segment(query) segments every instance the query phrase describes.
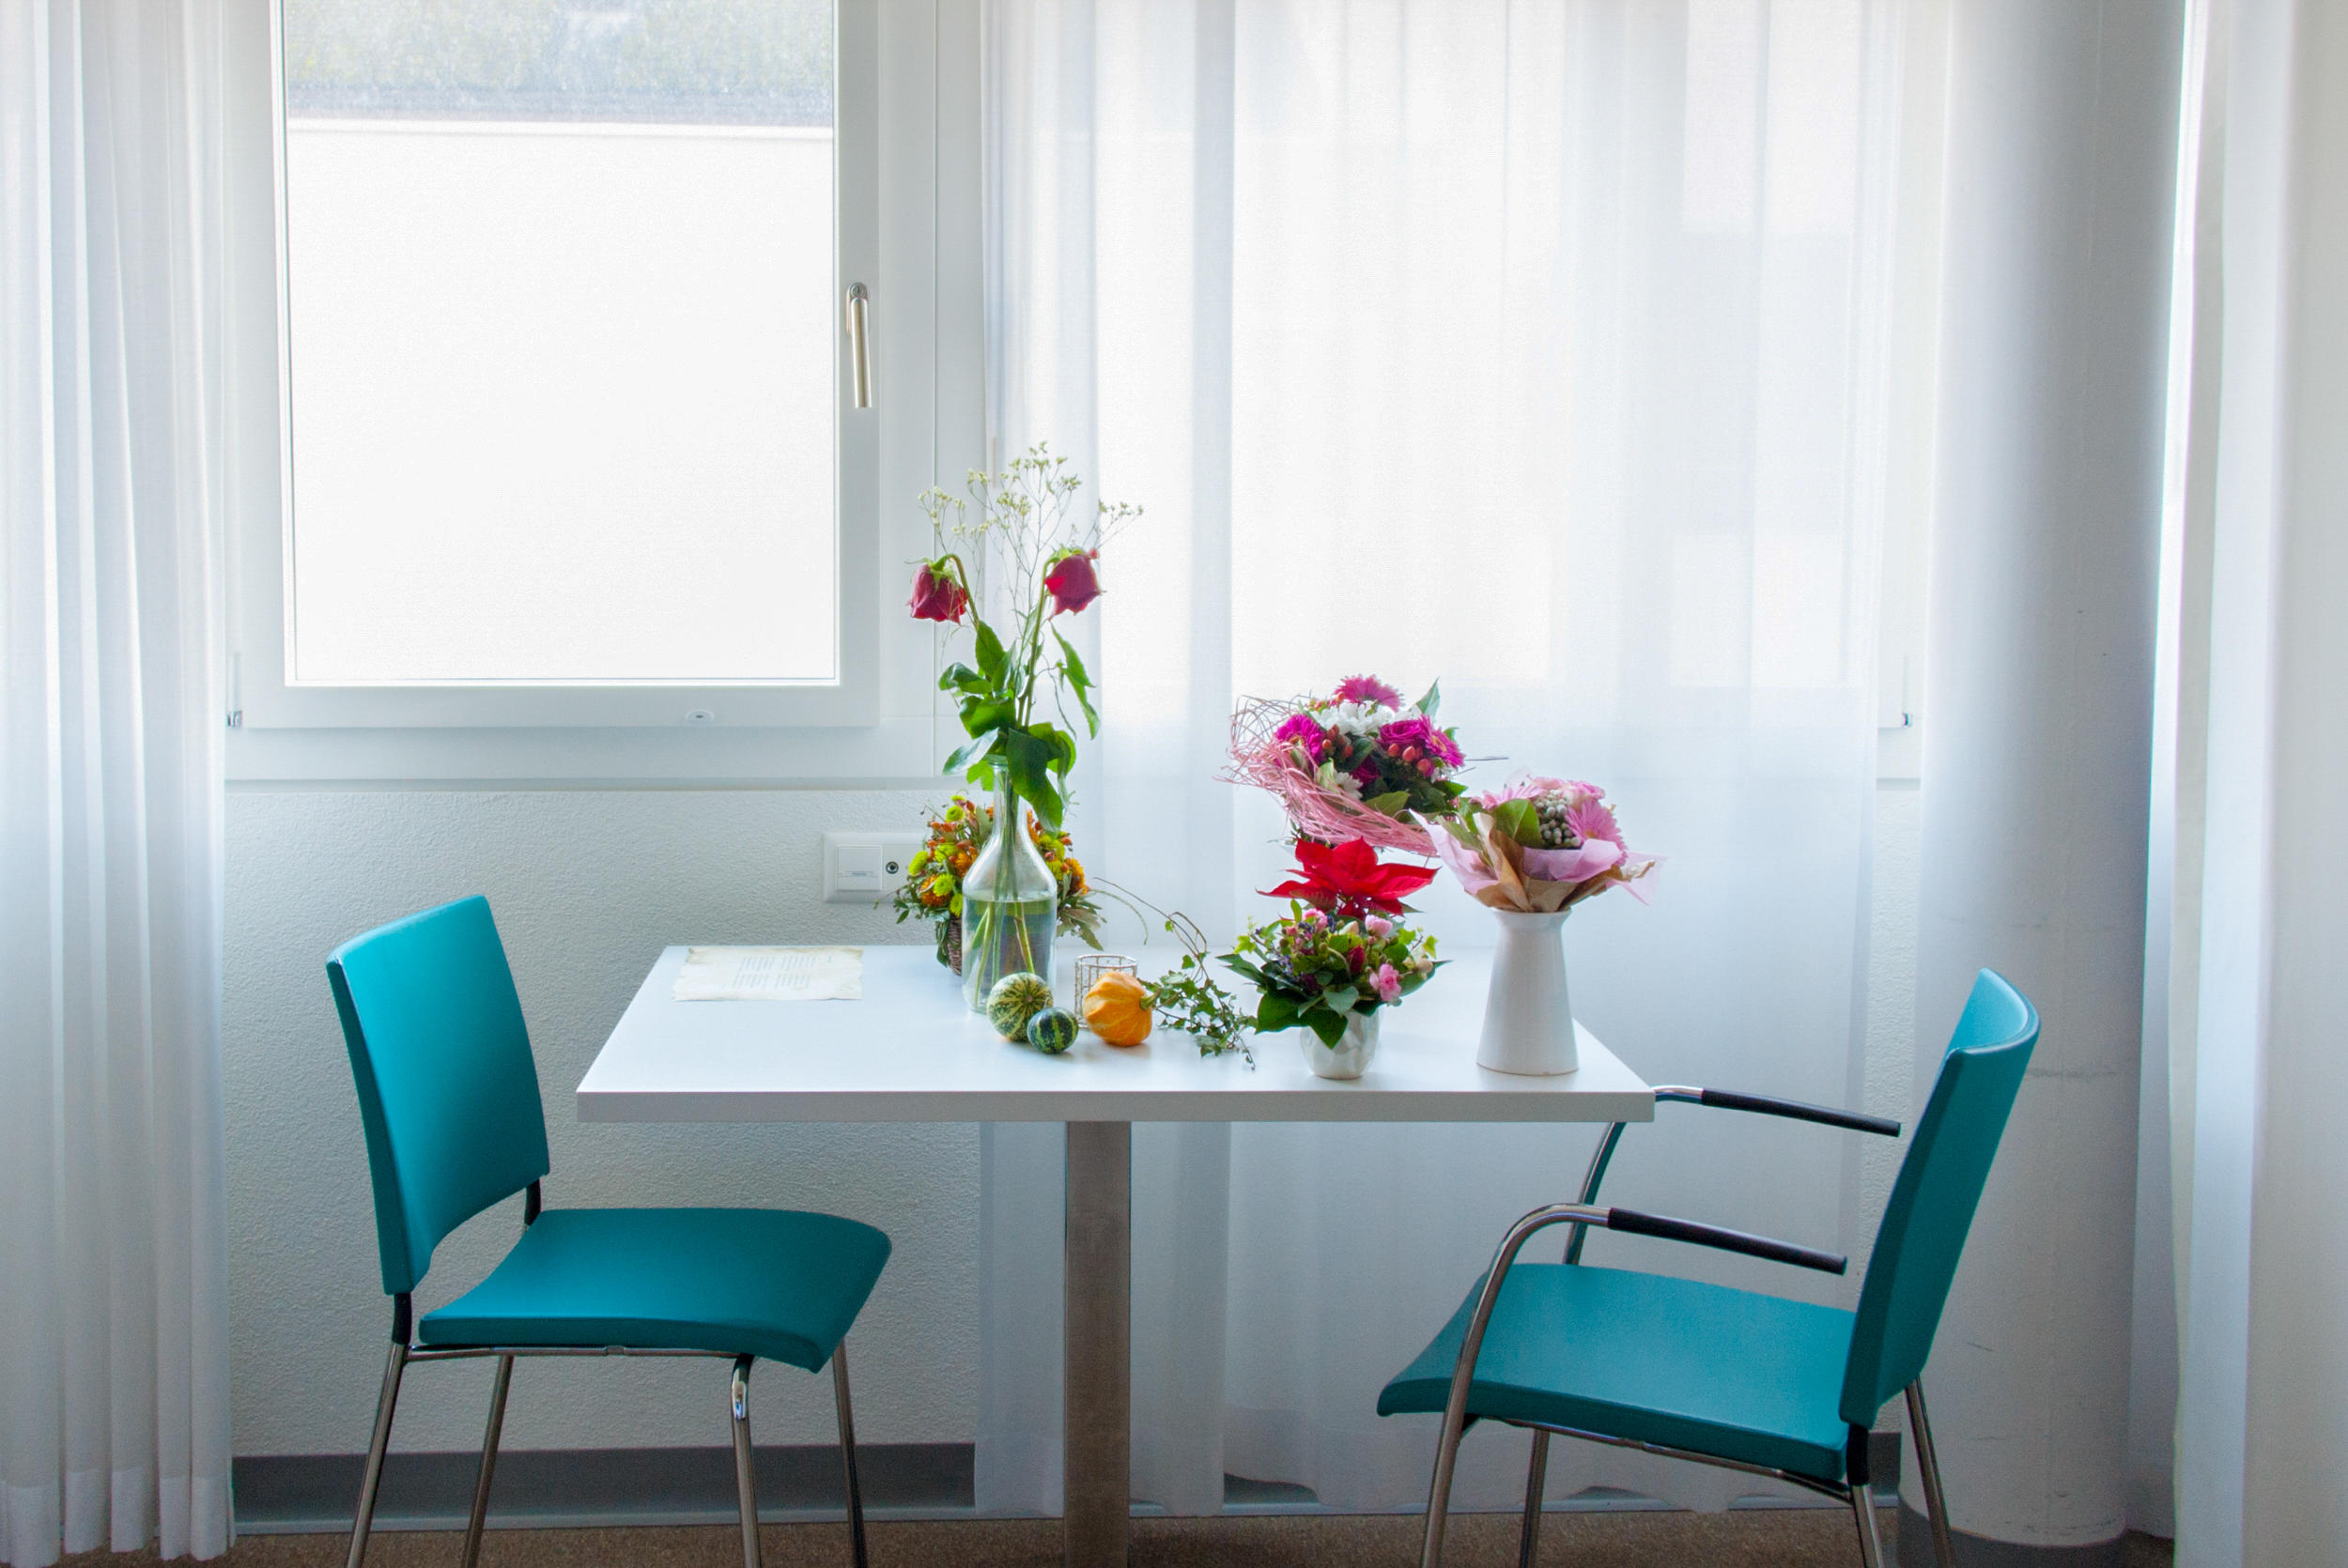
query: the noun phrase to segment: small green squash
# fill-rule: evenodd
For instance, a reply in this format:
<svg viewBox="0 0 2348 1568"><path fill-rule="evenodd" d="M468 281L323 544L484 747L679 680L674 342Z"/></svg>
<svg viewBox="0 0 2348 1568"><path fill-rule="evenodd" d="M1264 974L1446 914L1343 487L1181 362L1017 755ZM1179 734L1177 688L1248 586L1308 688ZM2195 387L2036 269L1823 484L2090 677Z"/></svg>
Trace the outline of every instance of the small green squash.
<svg viewBox="0 0 2348 1568"><path fill-rule="evenodd" d="M1026 1037L1029 1044L1043 1054L1058 1054L1067 1051L1074 1041L1079 1027L1074 1013L1056 1007L1047 1007L1030 1017L1026 1027Z"/></svg>
<svg viewBox="0 0 2348 1568"><path fill-rule="evenodd" d="M987 995L986 1012L990 1022L1005 1040L1023 1040L1029 1019L1053 1006L1053 993L1049 983L1033 973L1014 972L998 978Z"/></svg>

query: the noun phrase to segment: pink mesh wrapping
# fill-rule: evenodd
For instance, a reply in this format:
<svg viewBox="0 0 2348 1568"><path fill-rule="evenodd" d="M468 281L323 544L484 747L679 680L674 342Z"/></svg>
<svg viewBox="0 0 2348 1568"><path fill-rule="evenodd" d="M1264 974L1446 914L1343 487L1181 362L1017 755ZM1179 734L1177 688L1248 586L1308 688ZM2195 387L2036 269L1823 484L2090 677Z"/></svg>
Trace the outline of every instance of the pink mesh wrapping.
<svg viewBox="0 0 2348 1568"><path fill-rule="evenodd" d="M1230 764L1222 776L1226 781L1262 788L1277 797L1298 834L1333 844L1359 838L1381 850L1431 857L1434 852L1428 833L1414 823L1388 817L1346 795L1321 788L1297 761L1291 748L1272 739L1274 731L1290 716L1305 708L1305 699L1244 699L1235 709L1230 723Z"/></svg>

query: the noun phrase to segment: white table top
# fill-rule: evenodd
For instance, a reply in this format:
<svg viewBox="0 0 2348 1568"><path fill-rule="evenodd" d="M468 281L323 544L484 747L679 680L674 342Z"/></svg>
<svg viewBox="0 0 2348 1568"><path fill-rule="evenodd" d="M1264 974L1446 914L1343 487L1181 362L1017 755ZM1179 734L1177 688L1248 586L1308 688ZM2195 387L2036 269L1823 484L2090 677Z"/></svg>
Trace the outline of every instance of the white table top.
<svg viewBox="0 0 2348 1568"><path fill-rule="evenodd" d="M1379 1053L1363 1079L1331 1082L1308 1073L1292 1032L1254 1038L1255 1069L1235 1054L1204 1058L1188 1037L1161 1029L1139 1048L1110 1048L1088 1031L1060 1057L1005 1041L965 1007L956 981L925 945L865 946L862 1000L816 1002L673 1001L670 992L687 948L666 948L577 1089L578 1115L585 1122L1352 1121L1491 1122L1652 1120L1652 1090L1584 1029L1579 1031L1579 1071L1545 1079L1491 1072L1475 1065L1490 955L1473 952L1451 962L1383 1021Z"/></svg>

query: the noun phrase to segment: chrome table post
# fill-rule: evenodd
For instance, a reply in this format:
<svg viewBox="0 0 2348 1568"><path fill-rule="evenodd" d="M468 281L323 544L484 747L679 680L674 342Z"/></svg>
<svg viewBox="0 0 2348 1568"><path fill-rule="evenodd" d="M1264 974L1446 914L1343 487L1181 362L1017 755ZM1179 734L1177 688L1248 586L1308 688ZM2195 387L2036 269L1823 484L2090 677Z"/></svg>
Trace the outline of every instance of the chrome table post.
<svg viewBox="0 0 2348 1568"><path fill-rule="evenodd" d="M1127 1560L1129 1525L1131 1123L1071 1122L1067 1124L1064 1313L1064 1561L1068 1568L1122 1568Z"/></svg>

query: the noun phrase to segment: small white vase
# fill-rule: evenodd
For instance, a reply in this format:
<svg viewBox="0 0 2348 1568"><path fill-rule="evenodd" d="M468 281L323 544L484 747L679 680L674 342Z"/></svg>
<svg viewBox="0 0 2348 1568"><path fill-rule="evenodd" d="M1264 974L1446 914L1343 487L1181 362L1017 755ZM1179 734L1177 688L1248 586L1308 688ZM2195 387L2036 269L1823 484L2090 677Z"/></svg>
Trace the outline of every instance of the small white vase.
<svg viewBox="0 0 2348 1568"><path fill-rule="evenodd" d="M1343 1034L1335 1047L1324 1045L1317 1033L1307 1026L1297 1031L1306 1064L1315 1076L1336 1080L1360 1079L1370 1064L1378 1046L1382 1009L1368 1014L1348 1013Z"/></svg>
<svg viewBox="0 0 2348 1568"><path fill-rule="evenodd" d="M1539 914L1495 910L1500 937L1493 958L1477 1061L1485 1068L1520 1075L1547 1076L1574 1072L1579 1067L1562 943L1562 928L1568 912Z"/></svg>

